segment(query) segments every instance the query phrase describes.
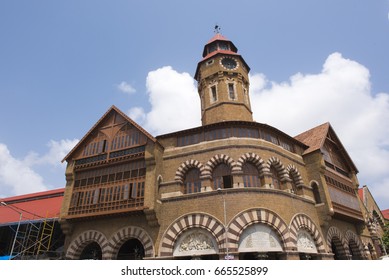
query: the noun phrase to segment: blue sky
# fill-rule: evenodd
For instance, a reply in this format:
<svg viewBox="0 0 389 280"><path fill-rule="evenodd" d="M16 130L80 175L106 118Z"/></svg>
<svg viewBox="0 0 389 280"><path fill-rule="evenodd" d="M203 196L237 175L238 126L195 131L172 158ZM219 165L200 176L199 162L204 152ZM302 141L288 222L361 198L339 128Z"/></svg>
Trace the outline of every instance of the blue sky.
<svg viewBox="0 0 389 280"><path fill-rule="evenodd" d="M294 136L326 121L330 122L359 169L360 184L369 186L381 208L389 208L389 131L385 124L389 119L389 0L353 0L241 1L217 1L207 0L189 1L42 1L29 1L1 0L0 5L0 140L0 196L8 196L65 186L64 165L59 163L71 147L80 139L111 105L116 105L155 135L200 124L198 104L193 76L204 45L213 35L214 24L220 25L222 34L233 41L251 68L251 95L256 121L270 124ZM178 113L193 112L189 119L176 115L170 115L172 104L184 109ZM291 101L294 110L283 110ZM193 102L194 106L185 107L186 102ZM279 108L279 113L274 114L274 108Z"/></svg>

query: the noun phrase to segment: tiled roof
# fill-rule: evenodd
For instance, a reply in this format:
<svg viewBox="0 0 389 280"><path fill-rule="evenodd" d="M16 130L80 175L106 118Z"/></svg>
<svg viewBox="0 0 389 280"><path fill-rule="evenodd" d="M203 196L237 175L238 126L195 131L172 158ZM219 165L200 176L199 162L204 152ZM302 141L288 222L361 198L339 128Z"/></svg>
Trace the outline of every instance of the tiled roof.
<svg viewBox="0 0 389 280"><path fill-rule="evenodd" d="M358 170L351 158L343 146L329 122L323 124L313 128L294 137L294 138L310 147L304 151L303 155L305 155L318 150L323 146L326 139L328 133L331 132L332 136L339 147L340 152L348 163L351 169L358 173Z"/></svg>
<svg viewBox="0 0 389 280"><path fill-rule="evenodd" d="M60 209L62 204L64 188L59 189L12 197L4 198L0 198L1 205L0 206L0 224L8 224L17 223L20 217L20 213L22 214L21 218L21 222L25 222L33 220L41 220L47 218L59 218Z"/></svg>
<svg viewBox="0 0 389 280"><path fill-rule="evenodd" d="M317 150L321 148L326 138L330 125L328 122L327 122L302 133L294 137L297 140L305 144L310 147L308 149L304 151L304 154L307 154Z"/></svg>
<svg viewBox="0 0 389 280"><path fill-rule="evenodd" d="M226 38L226 37L219 33L217 33L206 43L209 44L213 42L218 40L221 41L230 41L230 40Z"/></svg>

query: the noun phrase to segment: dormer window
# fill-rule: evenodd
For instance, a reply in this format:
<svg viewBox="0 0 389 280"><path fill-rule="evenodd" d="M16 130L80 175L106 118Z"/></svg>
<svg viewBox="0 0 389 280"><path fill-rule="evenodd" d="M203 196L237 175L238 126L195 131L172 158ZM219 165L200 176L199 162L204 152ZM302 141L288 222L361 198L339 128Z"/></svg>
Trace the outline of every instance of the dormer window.
<svg viewBox="0 0 389 280"><path fill-rule="evenodd" d="M209 47L208 45L208 54L213 52L217 50L217 45L215 42L213 45L212 43Z"/></svg>
<svg viewBox="0 0 389 280"><path fill-rule="evenodd" d="M222 50L229 50L229 47L227 43L225 42L219 42L219 49Z"/></svg>
<svg viewBox="0 0 389 280"><path fill-rule="evenodd" d="M216 51L221 50L230 50L230 46L229 46L228 42L221 41L219 42L215 42L209 45L207 49L207 54L209 54Z"/></svg>

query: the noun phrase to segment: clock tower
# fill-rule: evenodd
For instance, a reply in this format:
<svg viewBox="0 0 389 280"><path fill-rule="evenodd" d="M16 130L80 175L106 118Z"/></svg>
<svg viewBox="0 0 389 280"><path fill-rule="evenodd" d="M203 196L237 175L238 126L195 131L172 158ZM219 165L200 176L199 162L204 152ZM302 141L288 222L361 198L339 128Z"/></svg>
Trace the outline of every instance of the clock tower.
<svg viewBox="0 0 389 280"><path fill-rule="evenodd" d="M202 125L206 125L226 121L253 121L249 95L249 81L248 74L250 69L244 60L242 56L237 53L237 49L233 43L219 33L216 33L214 37L205 45L202 59L198 64L195 75L198 85L198 91L201 101L201 111Z"/></svg>

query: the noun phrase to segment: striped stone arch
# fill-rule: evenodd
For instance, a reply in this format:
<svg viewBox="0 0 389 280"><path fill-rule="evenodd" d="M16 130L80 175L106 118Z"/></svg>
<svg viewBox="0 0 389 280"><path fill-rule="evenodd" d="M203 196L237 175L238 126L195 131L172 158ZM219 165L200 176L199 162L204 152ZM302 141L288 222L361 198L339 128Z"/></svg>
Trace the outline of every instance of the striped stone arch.
<svg viewBox="0 0 389 280"><path fill-rule="evenodd" d="M280 180L283 182L288 180L289 178L288 172L286 170L284 166L281 162L279 158L272 156L274 157L269 158L265 165L266 167L265 171L266 170L269 173L272 166L276 169L280 177Z"/></svg>
<svg viewBox="0 0 389 280"><path fill-rule="evenodd" d="M347 247L351 246L354 252L358 252L359 257L363 257L364 255L364 247L357 234L349 230L347 230L344 237L344 240L347 245ZM350 245L350 241L354 241L354 243ZM352 253L350 252L349 252L350 254Z"/></svg>
<svg viewBox="0 0 389 280"><path fill-rule="evenodd" d="M270 210L262 208L257 208L253 209L249 209L242 212L235 216L231 222L228 227L228 235L229 245L232 252L238 252L239 240L242 233L247 227L253 224L260 223L265 224L269 226L274 229L280 238L284 250L288 250L293 245L288 239L289 232L287 224L283 221L281 217L274 212Z"/></svg>
<svg viewBox="0 0 389 280"><path fill-rule="evenodd" d="M85 247L89 244L93 242L96 242L100 246L102 253L102 259L108 259L109 245L108 241L104 234L98 231L93 230L89 230L82 233L76 238L70 244L66 253L66 259L79 259L82 252Z"/></svg>
<svg viewBox="0 0 389 280"><path fill-rule="evenodd" d="M334 241L341 255L346 257L347 255L348 249L346 249L345 243L343 238L339 229L333 226L331 226L328 231L327 234L327 245L329 249L330 252L332 252L332 248L331 243L333 238L336 237L336 238L338 240Z"/></svg>
<svg viewBox="0 0 389 280"><path fill-rule="evenodd" d="M225 232L223 224L215 218L207 214L203 213L193 213L181 217L176 220L170 225L162 236L161 243L159 251L160 257L172 257L175 243L180 235L186 230L192 228L201 228L207 230L215 239L217 243L219 251L225 247L224 231Z"/></svg>
<svg viewBox="0 0 389 280"><path fill-rule="evenodd" d="M212 177L212 172L215 167L220 163L224 163L228 165L230 168L232 173L237 171L236 168L236 163L232 158L227 155L221 154L213 156L206 164L204 174L210 177Z"/></svg>
<svg viewBox="0 0 389 280"><path fill-rule="evenodd" d="M202 177L203 174L205 169L204 168L203 164L196 160L192 159L190 160L188 160L182 163L178 168L175 175L175 181L177 181L181 183L184 183L184 179L186 174L189 169L194 168L200 169L199 170Z"/></svg>
<svg viewBox="0 0 389 280"><path fill-rule="evenodd" d="M265 163L257 154L253 153L246 153L239 158L236 164L236 169L240 171L238 172L243 172L242 168L243 168L244 163L249 162L253 164L257 167L259 174L259 175L261 178L264 174L264 169Z"/></svg>
<svg viewBox="0 0 389 280"><path fill-rule="evenodd" d="M137 239L143 245L145 256L145 258L152 258L155 254L153 242L151 238L147 232L143 229L139 227L133 226L128 226L130 227L125 227L119 230L113 234L109 241L109 249L107 255L109 259L116 259L121 246L130 239Z"/></svg>
<svg viewBox="0 0 389 280"><path fill-rule="evenodd" d="M295 183L297 187L301 187L305 184L303 182L302 177L295 165L291 164L290 164L286 167L286 171L291 180L293 180Z"/></svg>
<svg viewBox="0 0 389 280"><path fill-rule="evenodd" d="M324 243L325 242L323 237L319 230L319 229L311 219L310 217L304 214L296 214L293 218L289 226L290 240L293 244L295 250L297 251L297 241L298 230L303 229L310 233L315 243L318 253L326 253Z"/></svg>

